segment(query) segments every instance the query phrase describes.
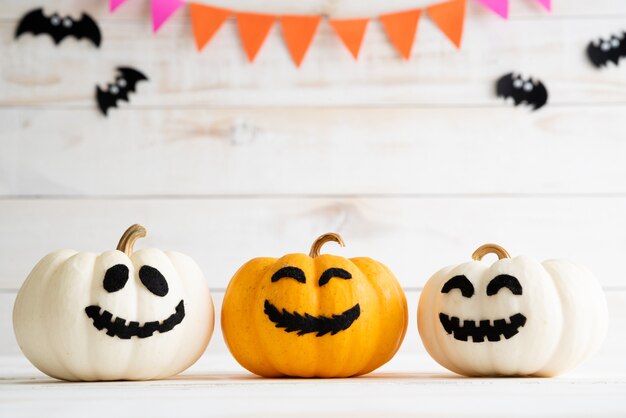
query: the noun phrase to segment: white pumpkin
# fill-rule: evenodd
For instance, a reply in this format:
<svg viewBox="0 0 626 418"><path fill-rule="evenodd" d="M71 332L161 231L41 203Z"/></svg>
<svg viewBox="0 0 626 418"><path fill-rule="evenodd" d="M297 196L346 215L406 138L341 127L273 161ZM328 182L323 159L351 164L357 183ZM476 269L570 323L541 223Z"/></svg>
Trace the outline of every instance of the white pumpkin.
<svg viewBox="0 0 626 418"><path fill-rule="evenodd" d="M475 261L444 268L433 275L425 285L418 306L418 327L421 338L429 354L441 365L454 372L468 376L555 376L576 366L597 351L605 336L608 324L608 313L604 294L598 282L590 272L568 261L562 260L551 260L541 263L524 256L511 258L505 250L493 243L478 248L472 257ZM497 253L499 260L490 265L479 261L488 253Z"/></svg>
<svg viewBox="0 0 626 418"><path fill-rule="evenodd" d="M141 380L165 378L179 373L193 364L203 353L211 337L214 323L214 309L206 280L197 264L189 257L180 253L149 249L132 252L133 243L147 233L141 225L133 225L123 235L117 250L100 253L81 253L71 250L60 250L47 255L35 266L18 293L13 310L14 331L19 345L25 355L38 369L52 377L74 381L125 380Z"/></svg>

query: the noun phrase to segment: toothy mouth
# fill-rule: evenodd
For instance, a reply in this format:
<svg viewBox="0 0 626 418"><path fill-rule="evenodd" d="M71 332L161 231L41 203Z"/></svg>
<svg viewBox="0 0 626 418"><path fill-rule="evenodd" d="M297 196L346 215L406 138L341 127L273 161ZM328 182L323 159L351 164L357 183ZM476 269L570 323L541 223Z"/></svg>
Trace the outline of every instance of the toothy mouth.
<svg viewBox="0 0 626 418"><path fill-rule="evenodd" d="M486 337L488 341L495 342L500 341L502 337L509 339L519 333L519 328L524 326L527 319L523 314L519 313L513 315L509 317L509 322L507 323L506 319L502 319L494 320L492 325L490 320L480 320L478 327L475 320L464 320L462 326L458 317L450 317L444 313L440 313L439 318L443 327L448 334L452 334L455 339L461 341L468 341L469 336L475 344L476 343L484 342Z"/></svg>
<svg viewBox="0 0 626 418"><path fill-rule="evenodd" d="M341 331L348 329L354 321L358 319L360 315L360 307L358 303L351 308L340 314L334 314L330 317L322 316L313 316L307 313L302 315L296 312L291 313L282 308L282 312L267 300L264 302L264 312L270 320L274 323L276 328L284 328L284 332L293 332L297 331L297 335L300 336L310 333L316 333L317 338L329 333L334 335Z"/></svg>
<svg viewBox="0 0 626 418"><path fill-rule="evenodd" d="M183 300L175 307L175 312L166 319L162 321L145 322L142 326L139 322L133 321L128 322L125 318L117 317L113 320L113 316L111 312L105 310L101 313L102 308L96 305L90 305L84 309L88 317L93 320L93 326L99 330L106 329L106 335L123 339L129 339L134 336L141 338L146 338L152 336L155 332L164 333L169 331L182 322L185 316L185 312Z"/></svg>

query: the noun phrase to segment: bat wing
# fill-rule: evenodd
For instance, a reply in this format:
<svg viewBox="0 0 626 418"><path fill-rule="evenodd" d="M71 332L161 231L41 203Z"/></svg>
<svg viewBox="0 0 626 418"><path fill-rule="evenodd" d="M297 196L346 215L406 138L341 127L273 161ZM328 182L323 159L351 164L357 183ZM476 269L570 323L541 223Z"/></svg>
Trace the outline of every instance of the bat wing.
<svg viewBox="0 0 626 418"><path fill-rule="evenodd" d="M618 48L618 53L620 58L626 58L626 32L623 32L621 38L619 39L620 41L620 45Z"/></svg>
<svg viewBox="0 0 626 418"><path fill-rule="evenodd" d="M541 81L537 81L531 95L530 100L533 100L529 104L533 105L533 110L536 110L542 107L547 103L548 97L548 92L545 86Z"/></svg>
<svg viewBox="0 0 626 418"><path fill-rule="evenodd" d="M129 90L125 88L119 88L119 91L116 97L118 99L116 100L121 100L127 102L129 102L129 95L128 97Z"/></svg>
<svg viewBox="0 0 626 418"><path fill-rule="evenodd" d="M52 26L48 18L44 15L42 7L31 11L24 15L17 26L15 34L15 40L25 33L31 33L35 35L43 33L50 33Z"/></svg>
<svg viewBox="0 0 626 418"><path fill-rule="evenodd" d="M117 107L117 97L111 94L107 91L103 91L100 87L96 87L96 97L99 108L104 115L106 116L109 108L113 107Z"/></svg>
<svg viewBox="0 0 626 418"><path fill-rule="evenodd" d="M139 71L129 67L120 67L116 69L120 72L120 73L127 83L126 90L129 92L135 92L136 84L140 81L147 81L148 79L143 73Z"/></svg>
<svg viewBox="0 0 626 418"><path fill-rule="evenodd" d="M99 47L101 42L101 33L98 25L95 20L88 15L83 13L80 20L76 21L73 29L71 33L74 36L78 39L85 38L89 40L97 47Z"/></svg>
<svg viewBox="0 0 626 418"><path fill-rule="evenodd" d="M517 99L513 93L513 73L509 73L497 79L496 88L496 93L498 97L508 98L513 97L516 102L516 106L518 104Z"/></svg>
<svg viewBox="0 0 626 418"><path fill-rule="evenodd" d="M54 40L55 44L59 44L68 34L67 29L63 27L60 23L56 26L51 23L51 18L44 15L42 8L36 9L26 14L21 20L16 30L15 37L16 39L24 33L32 33L33 35L46 34L50 36Z"/></svg>
<svg viewBox="0 0 626 418"><path fill-rule="evenodd" d="M588 44L587 50L587 55L591 62L595 67L599 68L605 65L607 61L607 58L605 54L601 49L599 45L596 45L593 41Z"/></svg>

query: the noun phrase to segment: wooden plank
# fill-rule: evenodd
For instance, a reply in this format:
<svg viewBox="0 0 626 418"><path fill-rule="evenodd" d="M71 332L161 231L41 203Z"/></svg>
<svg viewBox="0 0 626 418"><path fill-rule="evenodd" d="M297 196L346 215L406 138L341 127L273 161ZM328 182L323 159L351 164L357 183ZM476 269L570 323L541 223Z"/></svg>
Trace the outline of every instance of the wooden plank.
<svg viewBox="0 0 626 418"><path fill-rule="evenodd" d="M423 352L405 352L406 347L416 343L417 332L407 338L398 355L387 365L372 374L360 378L327 380L293 379L262 379L253 377L240 368L229 355L209 352L187 372L180 376L163 381L64 384L41 375L21 357L0 356L0 410L3 416L20 417L41 416L82 417L87 409L92 417L109 417L111 405L115 405L117 417L144 415L153 417L194 416L313 416L343 417L357 414L364 417L407 416L501 417L505 410L507 416L622 416L624 411L623 399L626 394L626 367L622 360L626 342L620 326L626 318L626 292L610 291L608 296L612 322L607 341L601 352L580 368L559 378L549 379L474 379L460 378L440 368ZM0 328L9 322L3 319ZM311 402L312 397L319 401Z"/></svg>
<svg viewBox="0 0 626 418"><path fill-rule="evenodd" d="M254 64L248 64L238 38L235 24L232 20L223 27L203 53L196 52L189 24L169 23L157 37L153 35L149 24L122 20L101 22L105 41L99 50L85 42L66 41L55 49L46 37L25 36L13 41L14 22L0 22L0 47L3 51L0 81L0 106L53 106L94 108L94 86L112 80L116 66L127 65L142 69L152 81L141 84L131 99L133 108L156 107L324 106L391 106L410 105L431 106L470 105L501 106L494 93L496 78L511 71L519 71L541 78L550 90L550 105L623 103L626 96L626 73L613 65L600 72L590 65L583 51L591 39L622 28L623 18L515 20L507 23L501 19L486 15L468 21L463 48L458 52L429 20L422 22L412 59L405 63L392 48L379 24L374 21L369 28L359 61L355 62L327 24L322 25L304 64L298 70L292 63L277 27L273 30Z"/></svg>
<svg viewBox="0 0 626 418"><path fill-rule="evenodd" d="M623 163L626 147L621 130L613 128L626 117L626 106L553 108L534 113L504 106L490 110L457 108L288 109L188 110L121 110L104 119L94 110L40 109L0 109L0 133L3 149L0 155L0 196L102 196L269 195L488 194L589 194L626 193L626 167Z"/></svg>
<svg viewBox="0 0 626 418"><path fill-rule="evenodd" d="M604 286L624 286L624 273L607 260L619 260L626 252L626 243L617 231L626 230L626 198L492 198L321 198L133 199L5 200L0 203L0 252L8 262L0 263L0 289L17 289L37 261L47 253L60 248L72 248L83 251L102 251L114 248L123 231L132 223L143 223L149 230L149 236L137 246L179 250L193 257L204 271L212 288L225 288L232 275L246 260L261 256L281 256L287 253L308 252L312 241L322 233L333 231L342 234L348 246L344 249L330 245L324 250L348 257L367 255L387 264L405 287L420 287L433 273L447 265L466 261L478 246L487 242L501 243L512 254L527 254L539 259L568 258L591 268Z"/></svg>
<svg viewBox="0 0 626 418"><path fill-rule="evenodd" d="M503 412L512 417L563 417L568 416L621 417L624 413L623 399L626 392L626 384L623 378L584 377L556 379L469 379L452 378L447 374L417 373L398 373L350 379L322 380L292 379L257 379L230 373L213 373L194 377L154 382L93 383L64 384L47 380L24 381L20 380L4 383L0 397L5 415L16 418L38 416L70 418L84 416L86 410L91 418L110 417L112 407L116 408L116 417L150 416L156 418L178 416L192 417L257 416L290 417L335 417L356 416L370 418L385 416L404 417L424 416L441 417L503 417Z"/></svg>
<svg viewBox="0 0 626 418"><path fill-rule="evenodd" d="M390 0L374 2L363 2L359 0L307 0L295 2L290 0L199 0L196 2L238 10L265 13L290 14L324 14L343 18L369 16L425 6L436 3L436 0ZM566 0L554 1L551 14L547 14L537 3L531 0L515 0L510 2L510 19L523 18L569 17L573 16L586 18L626 15L626 5L620 0L594 0L593 6L583 0ZM128 19L148 21L150 14L148 1L128 1L114 16L108 13L108 1L98 0L56 0L53 5L44 4L44 8L48 14L57 10L61 13L79 15L79 11L85 11L100 20ZM25 11L42 6L41 1L35 0L22 0L18 2L7 0L1 0L0 5L0 19L18 19ZM494 16L474 2L469 2L467 14L471 18L484 15ZM172 21L184 21L188 19L187 13L183 11L172 17Z"/></svg>
<svg viewBox="0 0 626 418"><path fill-rule="evenodd" d="M12 314L16 293L14 292L0 292L0 335L4 336L0 340L0 358L4 356L19 356L21 353L14 336L12 324Z"/></svg>

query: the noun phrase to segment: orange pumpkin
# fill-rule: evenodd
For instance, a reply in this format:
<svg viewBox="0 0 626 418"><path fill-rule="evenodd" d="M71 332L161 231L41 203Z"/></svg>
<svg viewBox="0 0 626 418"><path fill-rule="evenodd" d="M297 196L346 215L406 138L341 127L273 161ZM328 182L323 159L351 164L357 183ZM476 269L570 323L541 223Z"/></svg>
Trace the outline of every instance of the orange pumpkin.
<svg viewBox="0 0 626 418"><path fill-rule="evenodd" d="M406 331L408 319L406 299L400 284L388 268L377 261L364 257L348 259L318 252L324 243L331 241L344 245L340 235L329 233L321 236L315 241L308 256L304 254L289 254L279 258L256 258L243 265L231 279L224 298L221 317L221 324L224 338L232 354L241 365L253 373L268 377L290 376L305 377L348 377L369 373L390 360L400 347Z"/></svg>

